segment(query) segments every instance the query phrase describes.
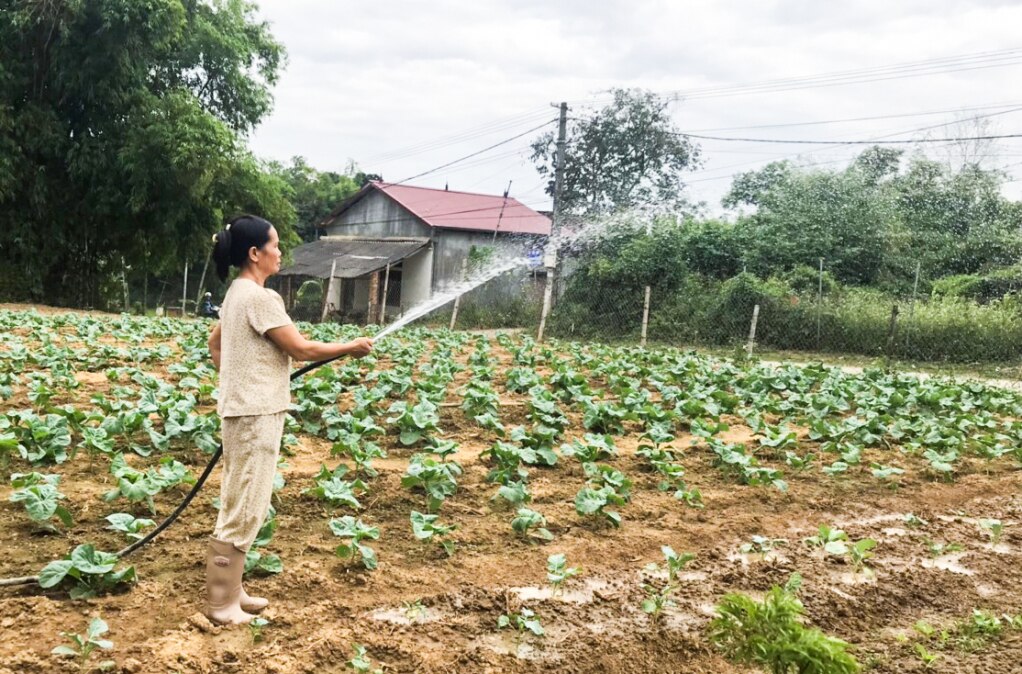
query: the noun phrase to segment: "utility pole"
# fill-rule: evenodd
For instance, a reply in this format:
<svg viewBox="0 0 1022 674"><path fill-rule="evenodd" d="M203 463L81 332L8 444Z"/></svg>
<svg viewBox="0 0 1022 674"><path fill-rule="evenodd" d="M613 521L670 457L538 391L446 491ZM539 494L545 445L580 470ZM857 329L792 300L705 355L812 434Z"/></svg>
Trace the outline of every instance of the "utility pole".
<svg viewBox="0 0 1022 674"><path fill-rule="evenodd" d="M558 263L557 254L561 221L561 197L563 186L563 177L565 158L567 103L562 101L559 107L560 111L555 160L555 179L551 233L544 256L544 262L547 271L542 312L537 337L537 342L542 342L547 319L552 305L553 297L553 290L556 279L556 271Z"/></svg>

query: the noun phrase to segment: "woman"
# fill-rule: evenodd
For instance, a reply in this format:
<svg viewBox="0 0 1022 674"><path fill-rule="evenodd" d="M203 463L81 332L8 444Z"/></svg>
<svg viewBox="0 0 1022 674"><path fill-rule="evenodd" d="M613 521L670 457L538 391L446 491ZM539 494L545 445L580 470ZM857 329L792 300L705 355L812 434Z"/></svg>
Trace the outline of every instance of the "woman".
<svg viewBox="0 0 1022 674"><path fill-rule="evenodd" d="M218 412L222 418L223 472L220 495L221 507L207 555L207 616L214 622L225 624L247 623L269 603L266 599L248 596L241 585L245 557L268 511L286 412L290 403L290 360L315 361L346 355L361 358L372 350L372 340L363 337L347 343L326 343L307 340L295 328L278 293L264 287L265 281L280 270L281 255L276 229L263 218L247 215L235 219L214 237L213 257L220 279L226 281L231 266L241 268L221 303L220 318L209 339L209 348L219 375Z"/></svg>

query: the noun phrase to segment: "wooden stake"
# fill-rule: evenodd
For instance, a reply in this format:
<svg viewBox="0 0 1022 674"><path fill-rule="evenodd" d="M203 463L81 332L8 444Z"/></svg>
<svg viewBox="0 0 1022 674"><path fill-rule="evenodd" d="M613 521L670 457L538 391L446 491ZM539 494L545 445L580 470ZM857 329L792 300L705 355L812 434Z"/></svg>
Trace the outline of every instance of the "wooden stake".
<svg viewBox="0 0 1022 674"><path fill-rule="evenodd" d="M886 355L888 362L888 367L893 356L894 348L898 313L899 313L898 307L896 304L892 306L892 310L889 325L887 341Z"/></svg>
<svg viewBox="0 0 1022 674"><path fill-rule="evenodd" d="M386 266L383 289L383 295L380 312L379 325L385 325L385 320L387 304L387 298L389 286L390 263L388 262Z"/></svg>
<svg viewBox="0 0 1022 674"><path fill-rule="evenodd" d="M379 276L379 272L377 271L371 274L369 282L369 302L367 320L367 325L376 323L378 312Z"/></svg>
<svg viewBox="0 0 1022 674"><path fill-rule="evenodd" d="M336 270L336 257L332 261L330 274L323 298L320 320L320 322L324 322L326 319L329 299L332 291L334 275Z"/></svg>
<svg viewBox="0 0 1022 674"><path fill-rule="evenodd" d="M181 318L185 317L186 313L187 285L188 263L186 261L184 266L183 289L182 297L181 314Z"/></svg>
<svg viewBox="0 0 1022 674"><path fill-rule="evenodd" d="M645 348L647 341L647 334L650 300L651 288L648 284L645 288L645 294L642 319L640 346Z"/></svg>
<svg viewBox="0 0 1022 674"><path fill-rule="evenodd" d="M753 355L758 317L760 309L759 304L755 304L750 327L749 336L747 346L747 354L751 357Z"/></svg>

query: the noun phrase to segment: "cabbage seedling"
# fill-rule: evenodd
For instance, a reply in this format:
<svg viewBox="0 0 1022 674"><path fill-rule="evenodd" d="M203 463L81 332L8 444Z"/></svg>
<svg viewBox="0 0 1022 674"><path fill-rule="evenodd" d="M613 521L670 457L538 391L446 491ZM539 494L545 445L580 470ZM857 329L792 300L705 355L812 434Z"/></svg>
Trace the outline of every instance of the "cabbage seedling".
<svg viewBox="0 0 1022 674"><path fill-rule="evenodd" d="M84 670L89 657L95 649L109 650L113 648L113 642L107 639L100 638L109 630L106 622L97 616L91 620L84 636L76 633L63 632L59 634L72 642L74 647L59 645L52 649L51 653L60 656L73 657L78 659L80 669ZM107 663L100 663L101 669Z"/></svg>
<svg viewBox="0 0 1022 674"><path fill-rule="evenodd" d="M844 531L825 525L820 525L818 531L818 535L804 539L804 543L813 547L821 547L827 554L842 557L848 553L848 536Z"/></svg>
<svg viewBox="0 0 1022 674"><path fill-rule="evenodd" d="M564 582L580 574L582 570L578 567L568 567L566 557L563 553L558 553L549 556L547 562L547 580L551 585L554 596L559 593Z"/></svg>
<svg viewBox="0 0 1022 674"><path fill-rule="evenodd" d="M596 489L586 487L579 491L575 499L576 512L582 516L603 517L615 527L619 527L621 523L621 516L616 511L606 510L607 506L620 506L626 503L627 499L619 495L611 485Z"/></svg>
<svg viewBox="0 0 1022 674"><path fill-rule="evenodd" d="M436 512L446 498L455 494L457 490L457 479L462 473L461 465L453 461L441 462L425 454L416 454L412 458L404 476L401 480L401 486L408 489L420 488L427 494L427 507L430 512Z"/></svg>
<svg viewBox="0 0 1022 674"><path fill-rule="evenodd" d="M361 505L356 496L356 491L365 491L368 487L360 480L348 481L341 479L348 471L346 466L340 464L332 471L328 470L325 465L321 467L321 472L315 476L316 486L305 489L303 493L308 494L335 507L345 505L360 510Z"/></svg>
<svg viewBox="0 0 1022 674"><path fill-rule="evenodd" d="M979 525L989 536L991 545L996 546L1003 534L1004 526L1000 519L984 518L979 520Z"/></svg>
<svg viewBox="0 0 1022 674"><path fill-rule="evenodd" d="M70 595L72 599L91 598L102 592L111 590L123 583L130 583L136 580L136 574L133 565L119 571L114 571L118 559L116 555L96 550L92 544L81 544L63 559L50 562L39 572L39 586L47 589L61 584L70 585Z"/></svg>
<svg viewBox="0 0 1022 674"><path fill-rule="evenodd" d="M497 625L499 629L512 628L516 631L516 642L520 641L526 631L540 637L544 636L545 632L541 624L541 620L532 610L523 607L519 613L509 613L499 616Z"/></svg>
<svg viewBox="0 0 1022 674"><path fill-rule="evenodd" d="M136 518L132 515L127 513L114 513L105 518L110 524L106 529L124 533L129 540L139 540L143 538L142 529L156 525L153 520L145 518Z"/></svg>
<svg viewBox="0 0 1022 674"><path fill-rule="evenodd" d="M9 502L22 502L30 518L47 530L57 532L56 528L49 520L55 515L66 528L70 528L73 524L72 516L66 507L58 503L67 497L57 489L60 479L60 475L44 475L34 472L26 475L20 474L12 474L12 486L21 488L12 492L9 498Z"/></svg>
<svg viewBox="0 0 1022 674"><path fill-rule="evenodd" d="M414 510L409 514L414 537L419 540L434 541L440 545L449 558L455 552L455 542L444 538L456 529L456 525L442 525L437 523L438 515L432 514L424 514Z"/></svg>
<svg viewBox="0 0 1022 674"><path fill-rule="evenodd" d="M343 538L350 539L349 543L341 543L335 550L336 556L354 561L361 559L363 566L370 571L377 568L377 557L375 551L367 545L363 544L362 540L378 540L380 535L378 528L369 526L351 516L345 516L330 521L329 526L334 535Z"/></svg>
<svg viewBox="0 0 1022 674"><path fill-rule="evenodd" d="M354 652L353 658L346 662L346 665L358 674L383 674L382 668L373 669L371 661L367 654L367 649L362 645L356 643L352 645Z"/></svg>
<svg viewBox="0 0 1022 674"><path fill-rule="evenodd" d="M519 508L515 517L511 523L512 529L520 535L526 538L532 537L548 541L553 540L553 535L549 530L545 528L547 523L545 517L540 513L527 508Z"/></svg>

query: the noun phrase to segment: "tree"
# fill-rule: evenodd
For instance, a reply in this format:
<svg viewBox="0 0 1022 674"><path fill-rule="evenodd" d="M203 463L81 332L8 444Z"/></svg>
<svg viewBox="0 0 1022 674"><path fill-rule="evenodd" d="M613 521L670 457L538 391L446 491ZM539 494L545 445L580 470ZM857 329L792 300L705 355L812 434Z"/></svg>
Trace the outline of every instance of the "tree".
<svg viewBox="0 0 1022 674"><path fill-rule="evenodd" d="M304 157L297 156L292 158L289 166L273 164L274 173L281 177L289 186L297 218L296 230L302 241L309 242L317 238L317 226L335 207L360 189L358 178L366 175L358 171L351 164L345 174L327 171L321 172L308 165Z"/></svg>
<svg viewBox="0 0 1022 674"><path fill-rule="evenodd" d="M123 259L136 273L149 274L207 255L210 236L231 213L248 209L274 219L286 243L294 217L283 182L273 178L247 150L244 138L271 108L270 91L285 55L265 24L254 19L254 6L244 0L111 0L32 2L0 1L0 246L7 264L7 289L10 294L61 304L98 305L103 278L120 273Z"/></svg>
<svg viewBox="0 0 1022 674"><path fill-rule="evenodd" d="M699 166L699 148L677 130L668 112L670 101L652 92L637 90L614 89L612 103L601 109L583 111L568 122L561 207L568 214L604 214L633 209L675 213L692 207L684 195L683 172ZM546 132L532 143L532 158L541 176L548 178L547 193L553 196L556 149L556 138L554 132Z"/></svg>

